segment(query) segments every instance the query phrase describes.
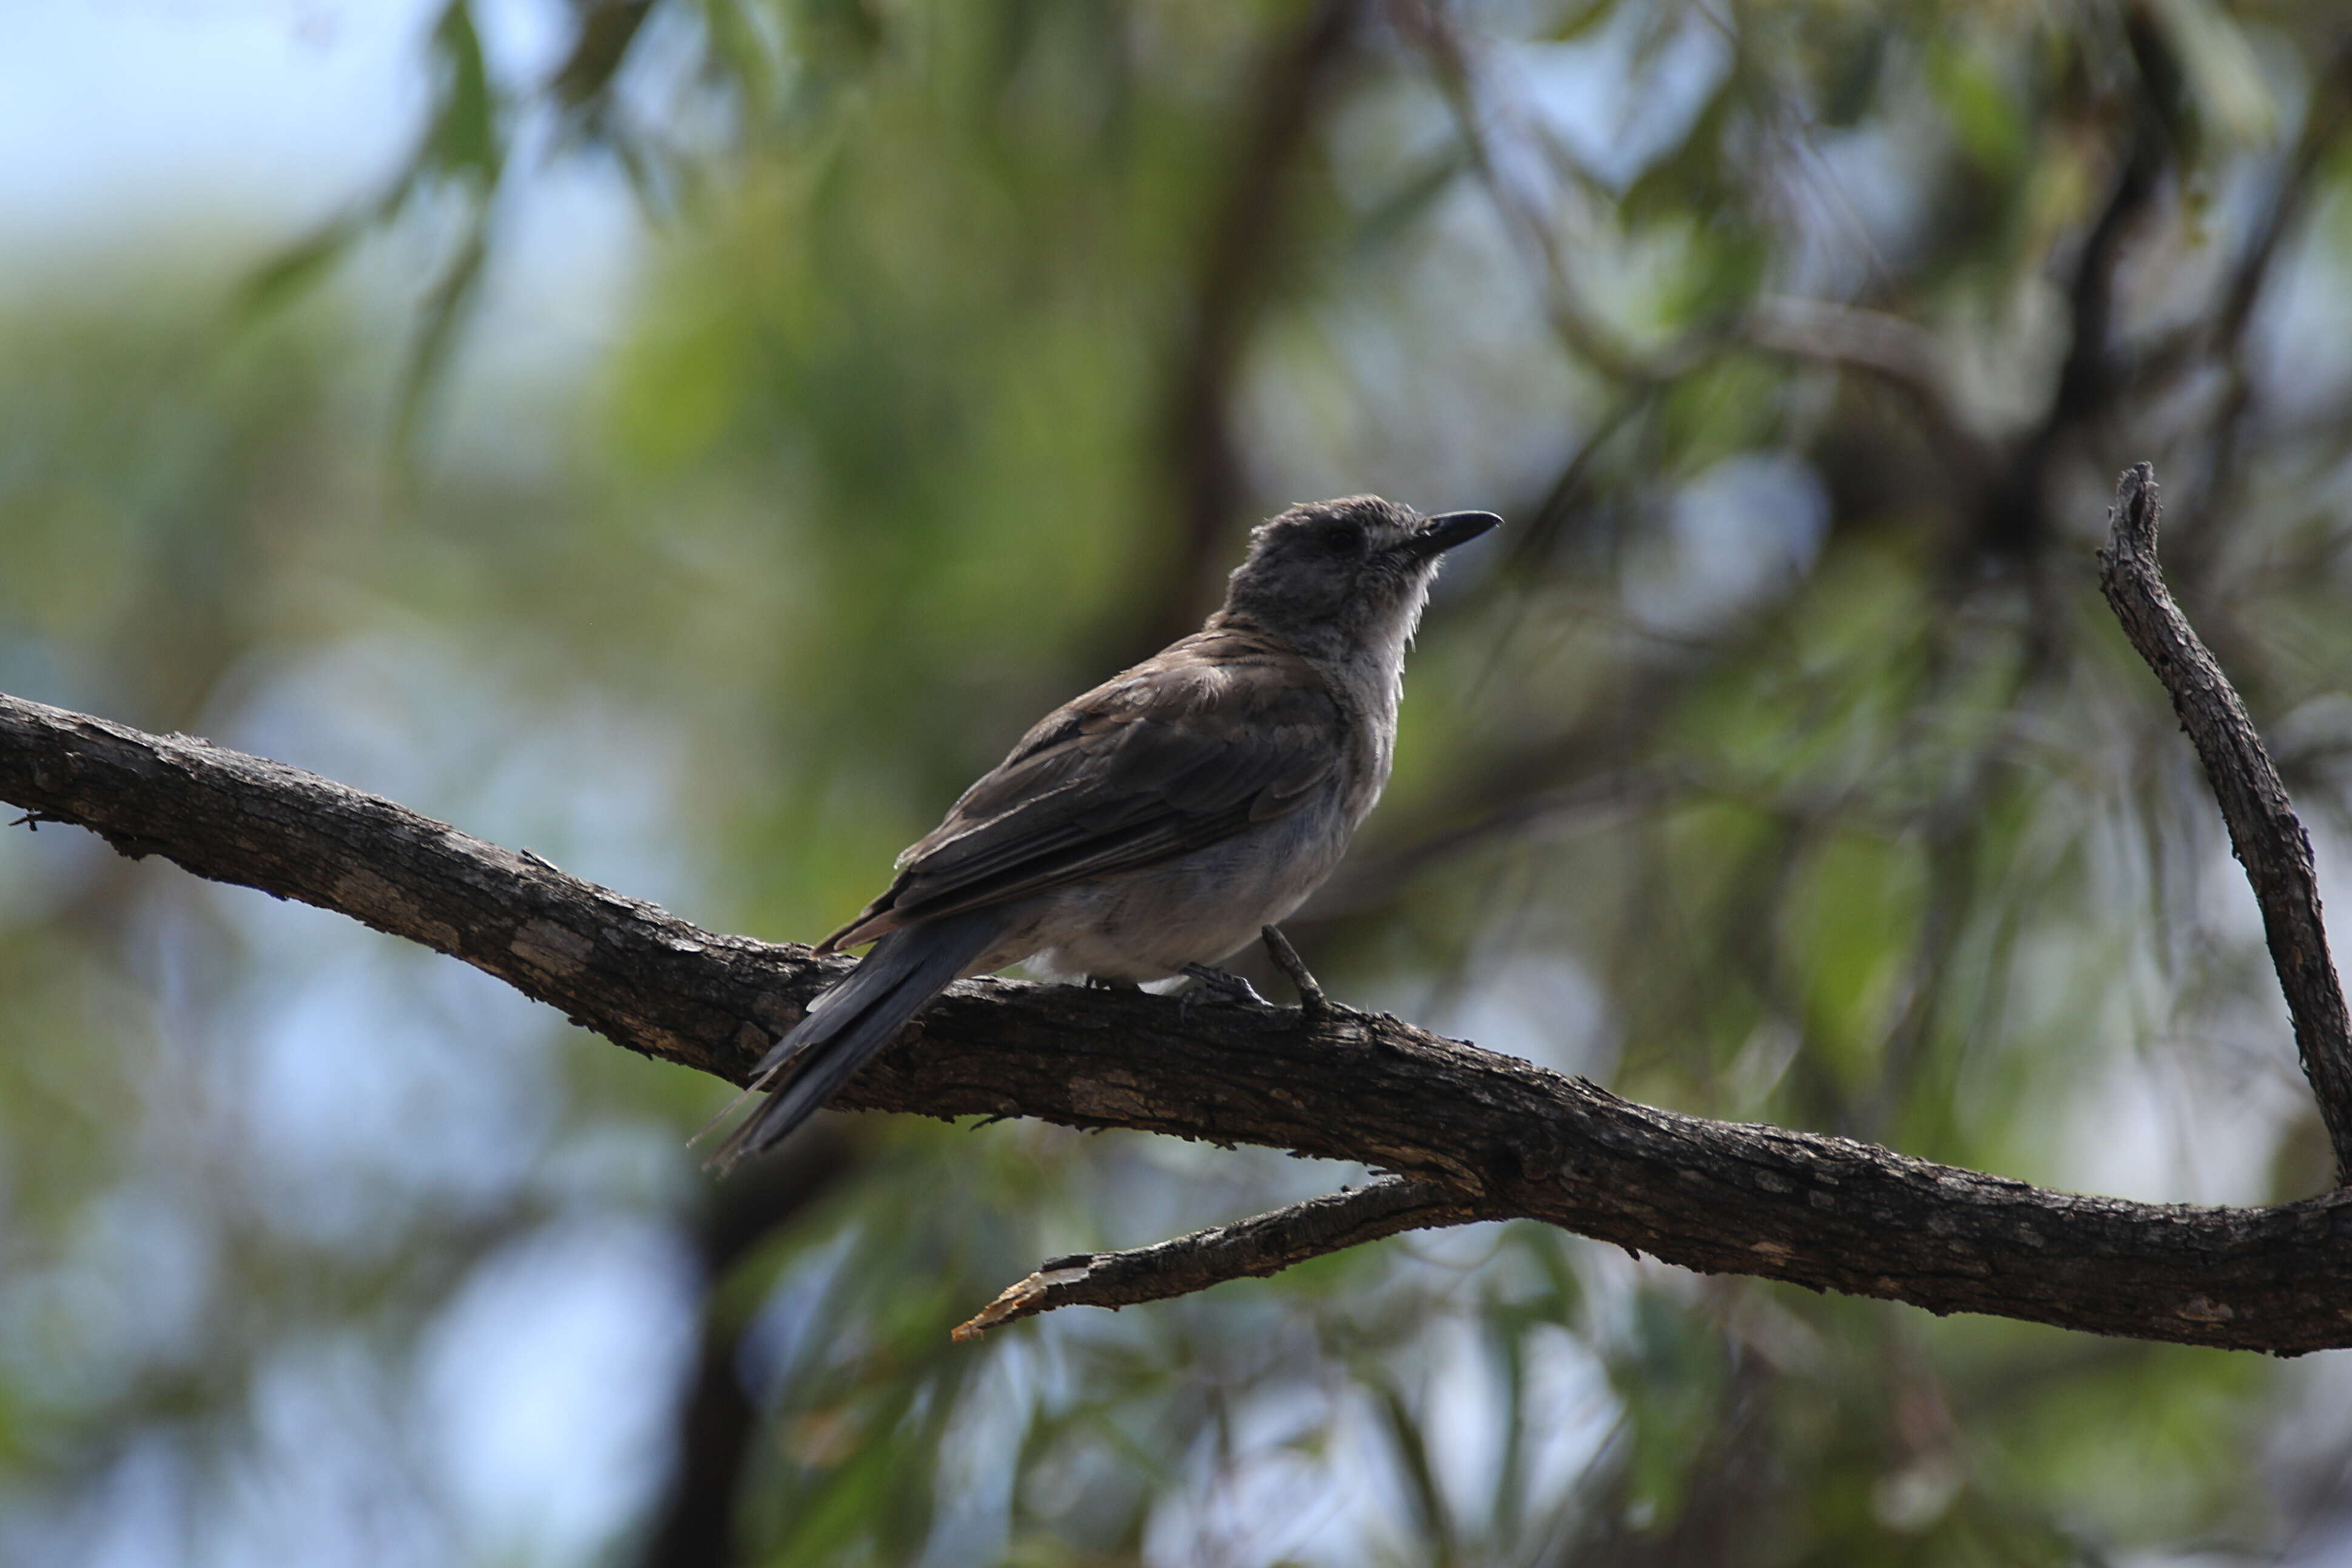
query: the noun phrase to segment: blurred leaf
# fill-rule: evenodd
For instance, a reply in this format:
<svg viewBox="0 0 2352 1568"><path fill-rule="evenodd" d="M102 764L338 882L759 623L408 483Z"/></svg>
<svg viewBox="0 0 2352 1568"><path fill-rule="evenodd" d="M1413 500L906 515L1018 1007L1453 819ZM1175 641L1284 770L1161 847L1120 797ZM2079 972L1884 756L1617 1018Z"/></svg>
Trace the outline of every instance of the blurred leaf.
<svg viewBox="0 0 2352 1568"><path fill-rule="evenodd" d="M2198 112L2240 135L2164 138L2161 190L2217 193L2182 223L2161 203L2128 227L2108 349L2131 367L2082 421L2046 428L2079 263L2134 124L2184 108L2124 56L2143 5L1992 13L1957 5L1443 6L1345 50L1256 228L1267 303L1240 317L1211 396L1238 476L1225 516L1189 517L1171 422L1244 153L1312 6L711 0L566 11L600 114L547 152L567 179L618 174L661 220L612 336L534 375L530 329L487 310L482 277L510 264L533 306L572 305L505 223L567 89L502 77L506 37L464 3L434 8L412 156L250 277L232 343L169 235L147 285L32 284L0 328L0 682L156 727L197 727L360 782L719 926L805 938L878 892L892 859L1043 710L1109 675L1183 563L1287 500L1370 489L1504 511L1504 545L1450 566L1413 653L1395 777L1346 874L1294 924L1331 989L1681 1109L1830 1127L2010 1176L2208 1202L2291 1186L2311 1121L2210 801L2084 565L2117 441L2174 482L2166 547L2201 626L2276 725L2308 812L2345 821L2352 632L2335 336L2348 165L2330 153L2281 238L2244 354L2210 341L2215 294L2281 172L2245 130L2329 69L2332 12L2165 7L2155 24ZM457 1375L473 1292L551 1229L644 1237L623 1368L578 1357L577 1410L658 1422L682 1369L758 1407L730 1473L747 1561L1055 1563L1155 1561L2052 1564L2285 1547L2352 1443L2312 1367L2181 1354L1678 1272L1532 1225L1409 1238L1146 1310L1055 1314L969 1351L944 1331L1044 1256L1155 1240L1364 1178L1361 1170L1032 1125L845 1122L870 1157L714 1281L695 1281L704 1192L681 1141L725 1092L488 1000L457 967L48 831L0 835L0 1555L121 1556L105 1521L143 1517L222 1562L298 1553L353 1497L453 1562L625 1556L625 1521L550 1545L564 1507L450 1458L534 1415ZM1774 294L1895 319L1927 365L1859 368L1843 340L1756 347L1744 324ZM599 1471L585 1417L524 1445L619 1518L663 1462L639 1447ZM431 257L396 342L346 247L395 224ZM2041 449L2052 536L2027 552L1993 544L2012 464ZM510 1359L600 1288L583 1274L488 1333ZM1565 154L1591 133L1650 137L1618 195ZM1549 37L1617 48L1636 90L1563 77ZM1602 369L1563 349L1549 317L1570 303L1625 353ZM1728 460L1779 476L1742 488L1695 528L1692 488ZM1889 369L1947 398L1959 453ZM400 486L377 461L389 416L412 460Z"/></svg>

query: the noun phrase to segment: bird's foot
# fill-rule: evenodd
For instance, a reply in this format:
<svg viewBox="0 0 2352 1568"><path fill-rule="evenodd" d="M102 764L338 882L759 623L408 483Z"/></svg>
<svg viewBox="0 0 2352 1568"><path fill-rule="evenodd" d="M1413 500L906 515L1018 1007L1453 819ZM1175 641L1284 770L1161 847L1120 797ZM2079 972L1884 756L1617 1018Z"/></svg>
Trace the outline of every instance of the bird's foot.
<svg viewBox="0 0 2352 1568"><path fill-rule="evenodd" d="M1271 960L1293 985L1299 996L1299 1008L1303 1020L1311 1025L1329 1016L1336 1009L1318 981L1303 962L1285 935L1274 924L1262 927L1262 939Z"/></svg>
<svg viewBox="0 0 2352 1568"><path fill-rule="evenodd" d="M1269 1009L1274 1006L1244 977L1206 965L1195 963L1185 967L1182 972L1197 982L1203 990L1215 993L1227 1001ZM1202 991L1187 990L1180 999L1188 1009L1201 995Z"/></svg>

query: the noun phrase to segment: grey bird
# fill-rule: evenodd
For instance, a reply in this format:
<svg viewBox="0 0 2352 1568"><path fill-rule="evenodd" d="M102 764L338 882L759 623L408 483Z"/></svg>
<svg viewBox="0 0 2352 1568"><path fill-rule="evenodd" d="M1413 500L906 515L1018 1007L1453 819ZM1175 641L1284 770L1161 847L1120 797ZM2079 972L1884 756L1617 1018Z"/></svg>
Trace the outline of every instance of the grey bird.
<svg viewBox="0 0 2352 1568"><path fill-rule="evenodd" d="M1202 972L1294 911L1333 871L1391 774L1404 657L1444 552L1500 524L1477 510L1430 517L1372 496L1297 506L1256 528L1223 602L1201 630L1054 711L958 800L940 826L899 855L894 882L854 919L816 946L819 955L874 943L861 965L823 995L760 1062L747 1094L782 1082L713 1156L719 1168L773 1145L816 1111L951 980L1026 960L1050 977L1129 985Z"/></svg>

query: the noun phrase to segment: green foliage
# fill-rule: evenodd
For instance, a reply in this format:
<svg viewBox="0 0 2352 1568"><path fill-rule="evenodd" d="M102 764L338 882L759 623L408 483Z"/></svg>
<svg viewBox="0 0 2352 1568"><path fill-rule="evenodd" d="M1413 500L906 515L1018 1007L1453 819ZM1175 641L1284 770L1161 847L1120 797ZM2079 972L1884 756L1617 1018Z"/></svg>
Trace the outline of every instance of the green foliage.
<svg viewBox="0 0 2352 1568"><path fill-rule="evenodd" d="M0 688L279 752L719 926L810 939L872 895L895 853L1038 714L1202 613L1250 521L1288 500L1380 486L1423 507L1493 506L1511 526L1444 585L1413 658L1397 777L1351 864L1293 930L1327 987L1684 1110L1835 1131L2025 1178L2203 1202L2300 1196L2311 1122L2233 867L2163 701L2097 603L2087 557L2113 468L2149 456L2168 483L2168 561L2322 832L2347 824L2346 386L2323 361L2347 274L2340 24L2324 5L1578 3L1396 9L1326 38L1307 5L656 0L541 81L510 78L457 0L423 44L432 98L407 165L311 237L257 264L239 313L175 291L40 300L0 320ZM469 1288L583 1216L674 1239L684 1324L758 1406L730 1492L747 1563L2077 1563L2285 1542L2352 1436L2315 1416L2273 1443L2320 1385L2305 1367L2079 1338L1676 1271L1529 1225L1410 1238L1122 1314L1060 1314L957 1348L946 1331L1046 1256L1146 1243L1363 1177L1267 1155L1007 1125L852 1125L823 1186L739 1247L680 1143L724 1095L506 1006L436 960L45 831L0 836L0 1488L62 1540L152 1454L172 1456L184 1555L238 1560L329 1427L436 1562L618 1558L661 1512L658 1458L588 1546L499 1535L441 1469L416 1396ZM548 126L555 159L615 162L659 225L617 349L510 406L472 380L503 210ZM389 226L430 254L407 331L385 345L346 256ZM1837 308L1834 330L1767 330L1789 295ZM2118 172L2149 126L2152 193L2126 202ZM331 1412L288 1447L270 1424L301 1398Z"/></svg>

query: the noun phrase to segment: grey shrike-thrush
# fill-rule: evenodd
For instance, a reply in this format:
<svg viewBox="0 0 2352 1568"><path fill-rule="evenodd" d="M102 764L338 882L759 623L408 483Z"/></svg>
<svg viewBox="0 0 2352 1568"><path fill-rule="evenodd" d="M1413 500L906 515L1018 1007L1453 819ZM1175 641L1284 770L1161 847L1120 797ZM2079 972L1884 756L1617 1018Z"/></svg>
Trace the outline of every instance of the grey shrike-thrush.
<svg viewBox="0 0 2352 1568"><path fill-rule="evenodd" d="M1295 909L1331 873L1391 773L1404 656L1444 552L1497 526L1499 517L1475 510L1429 517L1376 497L1297 506L1256 528L1222 608L1196 632L1054 711L954 804L941 825L899 855L895 881L856 917L816 946L820 955L874 942L862 964L822 996L758 1065L751 1090L782 1084L725 1142L712 1162L722 1167L774 1145L822 1105L950 981L1027 959L1052 976L1129 984L1170 978L1230 956Z"/></svg>

